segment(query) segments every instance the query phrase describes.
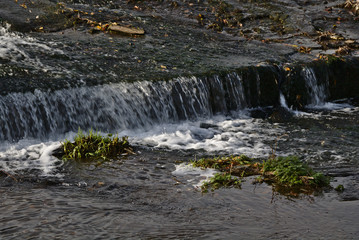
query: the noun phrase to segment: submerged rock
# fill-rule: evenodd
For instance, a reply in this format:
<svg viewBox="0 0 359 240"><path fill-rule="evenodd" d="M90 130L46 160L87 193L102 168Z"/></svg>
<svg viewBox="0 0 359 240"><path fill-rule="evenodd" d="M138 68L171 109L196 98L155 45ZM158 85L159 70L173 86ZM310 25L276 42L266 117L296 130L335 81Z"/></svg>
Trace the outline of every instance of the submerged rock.
<svg viewBox="0 0 359 240"><path fill-rule="evenodd" d="M213 129L218 128L218 126L214 124L206 123L200 123L200 128L208 129L211 128L215 128Z"/></svg>
<svg viewBox="0 0 359 240"><path fill-rule="evenodd" d="M269 118L272 122L285 122L290 121L293 117L293 113L291 113L288 109L281 106L279 106L275 108L273 112Z"/></svg>

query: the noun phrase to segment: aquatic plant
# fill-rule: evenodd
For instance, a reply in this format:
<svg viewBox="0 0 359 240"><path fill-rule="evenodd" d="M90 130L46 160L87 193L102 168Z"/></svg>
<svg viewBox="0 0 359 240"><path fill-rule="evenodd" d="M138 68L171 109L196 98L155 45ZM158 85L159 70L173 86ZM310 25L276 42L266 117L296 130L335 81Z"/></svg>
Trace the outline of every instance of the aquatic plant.
<svg viewBox="0 0 359 240"><path fill-rule="evenodd" d="M235 176L242 178L249 176L259 175L258 176L253 183L260 183L265 182L273 186L275 191L285 195L296 196L300 193L310 194L319 189L329 186L330 182L330 178L321 173L316 172L306 164L299 160L299 158L295 156L281 157L272 157L267 160L260 163L246 156L243 155L239 156L224 157L212 158L204 158L192 162L193 167L210 168L214 168L220 170L222 173L217 174L202 185L202 191L207 192L209 188L213 190L217 189L221 187L240 186L241 181L237 178L232 178Z"/></svg>
<svg viewBox="0 0 359 240"><path fill-rule="evenodd" d="M343 185L341 184L339 185L335 188L335 191L339 192L343 192L345 189Z"/></svg>
<svg viewBox="0 0 359 240"><path fill-rule="evenodd" d="M208 192L209 188L210 189L213 191L219 188L224 187L224 188L233 187L239 188L241 187L241 183L240 179L231 175L230 173L225 172L223 173L218 173L213 176L209 181L205 181L201 187L202 192Z"/></svg>
<svg viewBox="0 0 359 240"><path fill-rule="evenodd" d="M262 171L264 176L270 178L270 180L282 185L290 187L297 186L311 186L317 188L329 185L329 178L325 176L321 173L316 172L306 164L301 162L297 156L289 156L287 157L282 157L272 158L268 160L263 162L262 167Z"/></svg>
<svg viewBox="0 0 359 240"><path fill-rule="evenodd" d="M84 134L80 128L78 132L75 137L73 142L66 140L62 143L63 154L62 159L66 160L71 159L79 160L88 159L101 159L105 160L109 158L114 158L120 155L125 155L133 153L132 149L128 141L128 137L125 136L121 138L109 134L106 136L102 136L99 132L95 132L90 130L88 134Z"/></svg>
<svg viewBox="0 0 359 240"><path fill-rule="evenodd" d="M250 158L244 155L239 155L241 156L222 157L214 158L202 158L198 160L194 161L191 162L194 167L209 168L211 168L225 170L229 169L231 167L239 165L250 164L251 160Z"/></svg>

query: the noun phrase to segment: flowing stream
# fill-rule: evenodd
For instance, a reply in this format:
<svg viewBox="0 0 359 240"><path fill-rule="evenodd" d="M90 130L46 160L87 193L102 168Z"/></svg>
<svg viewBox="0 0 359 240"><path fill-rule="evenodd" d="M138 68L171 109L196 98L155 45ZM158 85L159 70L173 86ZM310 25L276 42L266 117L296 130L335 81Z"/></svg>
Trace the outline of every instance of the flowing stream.
<svg viewBox="0 0 359 240"><path fill-rule="evenodd" d="M81 52L72 52L67 45L55 40L45 42L37 36L27 36L9 32L6 27L0 27L0 78L2 88L0 98L0 205L0 239L69 239L157 239L162 238L187 239L221 239L225 238L262 239L339 239L355 239L359 234L359 106L352 98L329 103L329 81L318 82L315 70L308 66L302 67L301 74L308 96L308 104L298 111L286 101L287 95L277 90L269 104L265 104L266 81L258 70L251 79L241 71L208 76L177 77L166 81L123 81L104 83L94 72L92 77L100 79L98 84L81 84L85 77L81 71L67 66L79 64L73 56ZM297 199L288 199L275 193L267 184L252 185L249 178L240 189L222 189L206 194L201 194L198 185L214 172L192 168L188 164L190 160L206 156L245 154L251 157L264 159L274 152L277 156L296 155L316 169L333 176L331 186L345 185L345 192L339 193L331 189L314 196L303 196ZM51 155L64 139L71 139L79 128L128 136L135 149L136 155L99 164L91 163L64 162ZM284 107L291 117L282 121L276 121L267 117L279 107ZM278 81L284 73L279 67L264 66ZM124 78L109 67L106 73L115 78ZM254 82L255 86L249 87L248 82ZM38 82L47 82L45 87Z"/></svg>

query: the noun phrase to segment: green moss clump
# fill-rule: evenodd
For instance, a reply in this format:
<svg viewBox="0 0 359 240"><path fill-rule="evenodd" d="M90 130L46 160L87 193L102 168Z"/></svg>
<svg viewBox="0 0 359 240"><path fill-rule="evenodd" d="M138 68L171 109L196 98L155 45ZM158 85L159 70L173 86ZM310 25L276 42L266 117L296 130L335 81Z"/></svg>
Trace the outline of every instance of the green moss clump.
<svg viewBox="0 0 359 240"><path fill-rule="evenodd" d="M218 173L213 176L209 181L205 181L201 187L203 193L208 192L209 188L210 189L213 191L216 189L224 187L224 188L233 187L240 188L241 186L241 182L239 178L233 176L229 173L225 172L226 173Z"/></svg>
<svg viewBox="0 0 359 240"><path fill-rule="evenodd" d="M212 168L221 170L222 171L229 170L231 167L241 165L250 164L252 160L248 157L244 155L239 155L241 156L222 157L214 158L203 158L196 161L191 162L194 167L208 168Z"/></svg>
<svg viewBox="0 0 359 240"><path fill-rule="evenodd" d="M272 185L275 191L288 196L297 196L301 193L310 194L317 190L330 185L330 178L320 173L316 172L306 164L301 162L298 157L294 156L271 158L261 163L255 161L243 155L239 156L235 156L218 158L212 158L202 159L192 162L194 167L213 168L220 170L222 173L217 174L208 181L203 184L202 189L203 192L207 192L209 188L213 190L220 188L218 187L240 186L241 180L232 176L236 176L240 178L251 176L258 175L255 181L257 183L265 182Z"/></svg>
<svg viewBox="0 0 359 240"><path fill-rule="evenodd" d="M317 188L329 185L329 178L324 176L322 173L318 173L316 172L306 164L301 162L298 157L294 156L290 156L286 157L278 157L274 159L269 159L263 163L262 168L263 174L268 176L274 180L278 183L289 187L298 186L311 186Z"/></svg>
<svg viewBox="0 0 359 240"><path fill-rule="evenodd" d="M105 137L96 132L91 131L87 134L84 134L80 129L75 137L73 142L67 140L62 144L62 148L63 152L62 159L67 160L72 159L76 160L93 159L101 159L106 160L109 158L114 158L120 155L125 155L133 153L132 149L128 141L128 137L124 137L120 138L117 136L112 136L112 134L109 134Z"/></svg>
<svg viewBox="0 0 359 240"><path fill-rule="evenodd" d="M343 192L345 190L344 186L340 184L341 185L339 185L334 189L338 192Z"/></svg>

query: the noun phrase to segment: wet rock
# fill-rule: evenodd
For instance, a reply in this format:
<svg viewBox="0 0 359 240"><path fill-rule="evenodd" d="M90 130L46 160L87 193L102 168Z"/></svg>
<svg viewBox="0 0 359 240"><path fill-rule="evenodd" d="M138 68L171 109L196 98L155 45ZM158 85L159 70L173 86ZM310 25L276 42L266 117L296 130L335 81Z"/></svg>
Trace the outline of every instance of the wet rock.
<svg viewBox="0 0 359 240"><path fill-rule="evenodd" d="M69 9L66 9L63 5L52 2L47 0L29 1L18 1L0 0L0 20L1 20L10 24L13 31L26 32L35 31L48 32L59 31L73 26L76 22L77 17L75 13Z"/></svg>
<svg viewBox="0 0 359 240"><path fill-rule="evenodd" d="M292 113L287 109L281 106L279 106L275 108L269 119L273 122L286 122L290 121L293 117L293 113Z"/></svg>
<svg viewBox="0 0 359 240"><path fill-rule="evenodd" d="M266 119L272 115L273 113L273 108L268 107L264 108L254 109L250 110L250 116L253 118L257 118Z"/></svg>
<svg viewBox="0 0 359 240"><path fill-rule="evenodd" d="M89 86L122 81L167 80L182 76L206 77L206 81L210 82L210 103L213 113L221 112L226 113L243 108L254 108L258 106L274 106L278 99L278 83L282 80L280 62L310 63L319 54L333 54L341 48L340 54L358 54L357 23L349 12L337 6L338 1L331 1L326 4L320 1L278 1L211 1L214 8L206 9L209 3L205 0L189 4L177 0L174 8L171 1L114 1L94 0L80 5L78 1L68 0L58 1L54 0L18 1L0 0L0 15L2 20L12 24L12 30L28 32L37 30L44 42L62 42L67 46L64 54L43 51L40 56L32 53L27 55L39 58L46 65L50 65L46 73L24 68L23 62L16 64L11 63L0 69L0 75L7 76L0 82L0 93L5 94L12 91L32 91L36 89L53 90L85 84ZM283 85L289 105L306 105L305 84L294 77ZM108 42L109 35L102 34L89 36L88 32L107 32L101 26L111 25L113 33L122 31L131 35L143 35L145 30L125 26L141 26L149 33L147 38L115 38ZM222 76L235 71L239 72L241 80L232 86L230 80L219 83L214 76ZM243 85L244 98L234 102L232 90L241 87L239 82ZM342 36L342 39L328 39L318 42L323 33L335 36ZM173 90L175 101L179 102L187 94ZM72 69L71 74L63 72L59 77L54 69L59 66L63 69ZM221 34L208 28L213 22L223 29ZM179 119L184 119L186 114L183 110L177 109ZM223 95L217 89L222 87L226 90L227 95ZM268 62L270 66L257 66L264 62ZM70 61L81 56L81 61ZM126 73L123 78L116 77L122 73ZM301 101L297 103L297 96L301 96ZM57 34L48 33L62 30ZM28 86L30 77L33 84ZM298 52L301 46L304 51ZM16 80L16 85L10 84ZM27 7L21 6L24 2Z"/></svg>
<svg viewBox="0 0 359 240"><path fill-rule="evenodd" d="M208 129L211 128L218 128L218 126L214 124L206 123L200 123L200 128Z"/></svg>
<svg viewBox="0 0 359 240"><path fill-rule="evenodd" d="M327 65L329 70L327 71L331 74L328 74L330 98L332 100L346 98L357 98L359 91L359 58L341 58L337 57L335 58L333 57L328 59Z"/></svg>
<svg viewBox="0 0 359 240"><path fill-rule="evenodd" d="M0 173L0 177L1 185L4 186L9 187L13 185L18 182L18 179L14 176L6 172L1 170Z"/></svg>
<svg viewBox="0 0 359 240"><path fill-rule="evenodd" d="M12 29L17 31L26 32L30 31L32 28L31 24L31 20L36 18L37 14L39 14L44 13L40 10L35 11L37 12L29 12L30 9L26 9L26 8L20 6L20 4L10 0L0 0L0 20L4 21L12 25Z"/></svg>

